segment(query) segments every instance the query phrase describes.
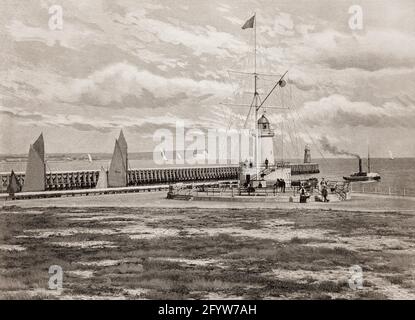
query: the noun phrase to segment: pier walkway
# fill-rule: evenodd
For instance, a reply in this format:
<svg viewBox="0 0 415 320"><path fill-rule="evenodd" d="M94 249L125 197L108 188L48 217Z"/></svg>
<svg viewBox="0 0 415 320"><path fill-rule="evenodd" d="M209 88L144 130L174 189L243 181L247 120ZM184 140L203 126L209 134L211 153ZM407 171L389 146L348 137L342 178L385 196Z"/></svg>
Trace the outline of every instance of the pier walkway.
<svg viewBox="0 0 415 320"><path fill-rule="evenodd" d="M89 196L111 194L137 193L141 192L162 191L166 191L169 189L169 185L163 184L157 185L140 186L130 187L111 188L99 189L89 189L71 190L51 191L29 192L22 192L14 194L13 196L5 193L0 194L0 200L6 201L9 200L19 200L32 199L53 198L68 197L81 196ZM219 184L218 182L198 182L194 183L188 183L182 185L191 187L192 186L196 187L200 185L212 187ZM221 181L220 184L231 184L236 182L233 179L228 181Z"/></svg>
<svg viewBox="0 0 415 320"><path fill-rule="evenodd" d="M127 187L145 186L152 185L167 185L173 183L184 182L182 183L209 181L235 180L239 178L239 166L214 166L210 167L193 167L163 168L129 169L127 175ZM96 187L99 178L100 170L84 170L80 171L51 172L46 173L45 184L45 191L73 190L92 189ZM2 173L0 175L1 182L0 192L6 192L10 177L10 173ZM15 175L21 186L24 184L25 174L18 171Z"/></svg>

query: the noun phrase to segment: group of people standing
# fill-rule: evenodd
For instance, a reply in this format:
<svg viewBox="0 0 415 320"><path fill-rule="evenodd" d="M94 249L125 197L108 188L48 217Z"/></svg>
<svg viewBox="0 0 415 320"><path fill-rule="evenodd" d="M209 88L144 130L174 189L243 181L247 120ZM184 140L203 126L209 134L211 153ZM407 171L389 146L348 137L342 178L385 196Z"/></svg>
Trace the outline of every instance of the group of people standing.
<svg viewBox="0 0 415 320"><path fill-rule="evenodd" d="M312 189L313 190L318 189L320 195L316 195L316 201L329 202L328 196L329 194L329 187L327 182L323 177L320 182L315 178L305 181L301 181L299 185L300 202L306 202L311 197L310 192L313 193ZM286 191L286 181L282 178L278 178L273 185L273 190L275 196L278 192L285 193ZM254 186L253 188L253 183L248 180L244 183L244 187L248 190L248 194L256 192ZM259 181L257 188L263 188L262 181Z"/></svg>
<svg viewBox="0 0 415 320"><path fill-rule="evenodd" d="M284 179L277 179L276 183L274 185L274 193L275 191L277 192L281 192L285 193L286 185L286 183Z"/></svg>
<svg viewBox="0 0 415 320"><path fill-rule="evenodd" d="M322 197L321 201L325 202L329 202L328 195L328 185L324 178L323 177L319 184L317 182L319 181L316 181L316 183L313 187L317 187ZM301 182L299 191L300 195L300 202L306 202L310 195L306 190L306 184ZM310 185L308 185L308 188L310 188Z"/></svg>

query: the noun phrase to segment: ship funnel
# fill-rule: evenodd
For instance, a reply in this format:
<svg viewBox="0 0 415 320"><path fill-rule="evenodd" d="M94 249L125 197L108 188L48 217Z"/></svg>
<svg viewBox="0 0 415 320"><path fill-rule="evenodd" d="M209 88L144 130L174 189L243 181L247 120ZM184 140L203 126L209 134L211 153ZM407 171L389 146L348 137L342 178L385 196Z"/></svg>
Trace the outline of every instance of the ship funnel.
<svg viewBox="0 0 415 320"><path fill-rule="evenodd" d="M359 160L359 173L363 172L362 171L362 159L361 158L357 159Z"/></svg>

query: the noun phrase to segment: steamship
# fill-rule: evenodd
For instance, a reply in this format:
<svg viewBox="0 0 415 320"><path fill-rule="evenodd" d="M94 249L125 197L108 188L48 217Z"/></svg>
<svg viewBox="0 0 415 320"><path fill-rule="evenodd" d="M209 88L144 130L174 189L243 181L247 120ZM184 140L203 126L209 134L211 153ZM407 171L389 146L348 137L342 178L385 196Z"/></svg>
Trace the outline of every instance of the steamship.
<svg viewBox="0 0 415 320"><path fill-rule="evenodd" d="M342 177L344 180L352 182L363 182L374 181L378 181L382 178L381 177L378 173L372 172L370 172L370 157L368 153L368 169L365 173L362 169L362 160L360 157L358 158L359 162L359 171L351 174L351 175Z"/></svg>

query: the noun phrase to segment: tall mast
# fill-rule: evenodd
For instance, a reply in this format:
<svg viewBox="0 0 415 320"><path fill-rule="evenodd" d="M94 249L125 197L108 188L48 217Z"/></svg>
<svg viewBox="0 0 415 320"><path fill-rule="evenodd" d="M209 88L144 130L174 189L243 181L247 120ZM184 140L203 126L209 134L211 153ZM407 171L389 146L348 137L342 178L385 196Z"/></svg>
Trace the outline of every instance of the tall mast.
<svg viewBox="0 0 415 320"><path fill-rule="evenodd" d="M240 105L243 106L249 106L249 111L245 123L246 124L248 120L251 113L252 108L255 108L254 113L255 149L255 162L257 177L258 177L260 171L259 156L259 137L258 116L258 112L270 96L275 89L279 86L281 87L285 86L285 82L282 81L288 71L285 72L275 84L271 90L268 93L265 98L261 100L259 97L258 88L258 77L259 73L257 73L257 38L256 29L257 25L256 20L256 13L253 14L255 15L245 22L241 29L254 28L254 73L248 72L235 72L245 74L254 75L254 96L251 105ZM230 105L238 105L234 104L227 104ZM253 19L253 24L251 24L252 22Z"/></svg>
<svg viewBox="0 0 415 320"><path fill-rule="evenodd" d="M284 129L282 124L281 126L281 155L282 165L284 162Z"/></svg>
<svg viewBox="0 0 415 320"><path fill-rule="evenodd" d="M256 23L257 25L256 20L256 13L254 13L254 73L256 77ZM256 89L256 85L255 88ZM256 92L256 90L254 91Z"/></svg>
<svg viewBox="0 0 415 320"><path fill-rule="evenodd" d="M372 172L371 171L370 156L369 145L368 143L368 172Z"/></svg>
<svg viewBox="0 0 415 320"><path fill-rule="evenodd" d="M258 180L259 170L259 138L258 117L258 109L259 111L258 102L257 80L257 77L258 79L256 64L257 45L256 42L256 28L257 24L256 13L254 13L254 67L254 101L255 115L254 119L255 123L254 129L255 127L255 135L256 141L255 146L255 160L256 166L257 178Z"/></svg>

